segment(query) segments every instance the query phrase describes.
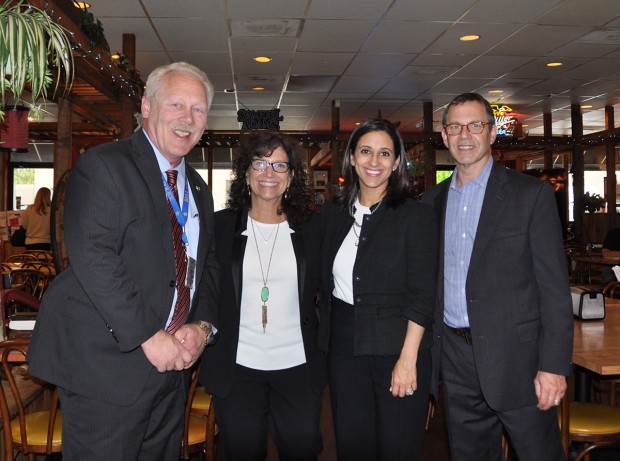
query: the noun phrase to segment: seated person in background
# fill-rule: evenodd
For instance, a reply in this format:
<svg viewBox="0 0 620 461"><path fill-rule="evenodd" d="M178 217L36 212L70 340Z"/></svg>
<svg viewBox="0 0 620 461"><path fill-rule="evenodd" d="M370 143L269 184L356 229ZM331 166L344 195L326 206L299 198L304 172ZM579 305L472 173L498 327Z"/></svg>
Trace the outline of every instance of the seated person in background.
<svg viewBox="0 0 620 461"><path fill-rule="evenodd" d="M605 258L620 258L620 227L617 227L608 231L605 237L602 248L602 256Z"/></svg>
<svg viewBox="0 0 620 461"><path fill-rule="evenodd" d="M620 262L620 227L617 227L608 231L604 240L601 252L602 258L618 258ZM614 282L618 280L611 266L605 266L601 273L601 280L604 285L610 282Z"/></svg>

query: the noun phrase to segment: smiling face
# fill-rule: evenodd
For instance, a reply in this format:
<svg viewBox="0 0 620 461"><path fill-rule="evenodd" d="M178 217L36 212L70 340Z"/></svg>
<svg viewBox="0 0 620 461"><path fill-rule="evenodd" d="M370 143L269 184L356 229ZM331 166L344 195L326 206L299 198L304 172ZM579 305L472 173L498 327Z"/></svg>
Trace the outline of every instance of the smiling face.
<svg viewBox="0 0 620 461"><path fill-rule="evenodd" d="M286 190L290 185L292 178L292 170L282 173L276 173L270 164L264 171L255 170L250 164L246 174L246 180L251 192L252 208L266 204L279 205ZM269 157L261 157L260 159L271 163L282 162L289 162L288 155L282 146L278 146Z"/></svg>
<svg viewBox="0 0 620 461"><path fill-rule="evenodd" d="M492 152L491 146L495 140L497 129L495 125L485 125L482 133L476 134L470 133L467 127L462 127L461 133L457 135L447 135L444 129L442 133L442 137L452 156L459 166L459 174L465 174L468 179L475 179L483 169ZM475 122L488 122L484 105L477 101L468 101L461 104L451 106L447 114L446 124L459 124L463 125Z"/></svg>
<svg viewBox="0 0 620 461"><path fill-rule="evenodd" d="M387 190L390 176L399 164L401 158L396 158L394 144L389 134L384 131L372 131L361 136L352 153L350 153L350 161L359 179L360 195L360 200L363 205L369 206L375 203L381 199Z"/></svg>
<svg viewBox="0 0 620 461"><path fill-rule="evenodd" d="M151 140L172 166L176 166L181 160L199 141L206 127L208 102L204 86L197 78L187 72L171 72L163 77L161 88L151 99L143 96L142 103L143 126Z"/></svg>

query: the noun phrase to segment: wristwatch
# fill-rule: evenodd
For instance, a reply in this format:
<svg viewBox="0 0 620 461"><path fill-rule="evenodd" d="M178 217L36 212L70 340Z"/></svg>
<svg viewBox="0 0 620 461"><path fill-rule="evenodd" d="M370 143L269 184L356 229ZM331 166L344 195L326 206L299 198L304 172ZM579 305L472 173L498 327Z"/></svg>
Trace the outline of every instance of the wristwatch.
<svg viewBox="0 0 620 461"><path fill-rule="evenodd" d="M197 325L203 330L204 334L204 345L207 346L210 342L212 338L212 328L211 324L203 320L197 321Z"/></svg>

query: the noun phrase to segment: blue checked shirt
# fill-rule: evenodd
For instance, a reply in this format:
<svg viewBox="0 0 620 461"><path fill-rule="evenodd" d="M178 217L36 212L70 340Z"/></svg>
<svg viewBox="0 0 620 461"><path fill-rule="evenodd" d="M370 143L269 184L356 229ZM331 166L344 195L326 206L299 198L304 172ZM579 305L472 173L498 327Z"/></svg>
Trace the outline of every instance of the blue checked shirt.
<svg viewBox="0 0 620 461"><path fill-rule="evenodd" d="M466 284L468 271L475 238L485 193L493 162L493 158L490 158L478 177L461 188L457 186L457 169L452 176L448 196L445 225L444 260L444 322L449 326L455 328L469 328L466 294Z"/></svg>

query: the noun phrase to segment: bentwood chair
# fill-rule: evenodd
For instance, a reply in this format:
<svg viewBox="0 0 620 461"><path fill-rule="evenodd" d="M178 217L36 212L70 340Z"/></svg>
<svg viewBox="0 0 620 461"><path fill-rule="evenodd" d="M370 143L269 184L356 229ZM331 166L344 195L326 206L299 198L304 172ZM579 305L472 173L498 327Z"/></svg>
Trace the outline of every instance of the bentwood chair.
<svg viewBox="0 0 620 461"><path fill-rule="evenodd" d="M8 327L11 315L17 312L38 312L41 302L38 298L18 289L12 288L11 289L1 290L0 293L0 315L2 322L2 334L4 338L11 339L15 336L14 332L11 332Z"/></svg>
<svg viewBox="0 0 620 461"><path fill-rule="evenodd" d="M19 367L20 373L16 373L15 360L25 361L26 353L29 341L24 339L6 341L0 344L2 352L2 366L3 374L0 378L0 411L2 418L2 424L4 443L4 460L10 460L15 459L15 452L21 452L30 461L35 461L36 455L48 455L62 452L62 440L61 436L62 420L62 412L58 408L58 395L56 389L53 389L50 410L26 412L26 403L20 393L20 388L24 388L28 381L36 380L24 368ZM15 409L11 404L12 397Z"/></svg>
<svg viewBox="0 0 620 461"><path fill-rule="evenodd" d="M192 459L194 455L200 460L215 461L216 439L218 434L218 430L215 420L215 413L211 404L211 395L202 387L198 385L198 376L199 366L196 366L192 372L192 378L185 410L184 430L182 442L181 459L188 460Z"/></svg>
<svg viewBox="0 0 620 461"><path fill-rule="evenodd" d="M620 443L620 408L608 405L596 403L569 402L566 397L562 399L559 412L563 446L567 457L571 443L578 442L583 444L583 448L577 455L574 461L590 460L590 453L599 448Z"/></svg>

